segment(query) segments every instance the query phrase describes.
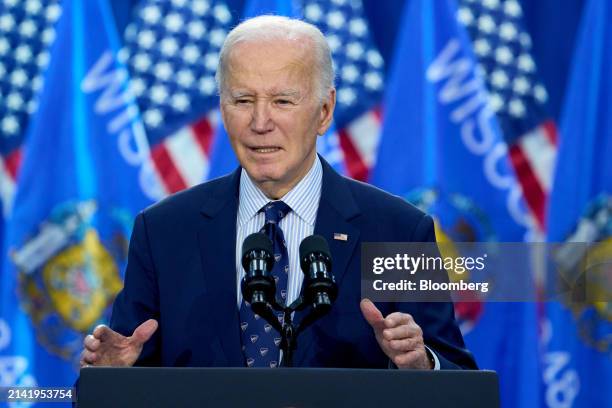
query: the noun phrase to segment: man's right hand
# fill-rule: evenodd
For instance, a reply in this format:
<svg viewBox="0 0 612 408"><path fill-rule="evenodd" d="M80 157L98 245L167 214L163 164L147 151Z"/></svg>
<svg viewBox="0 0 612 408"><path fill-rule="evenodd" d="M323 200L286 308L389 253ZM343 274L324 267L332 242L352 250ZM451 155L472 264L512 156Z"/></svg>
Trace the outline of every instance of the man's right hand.
<svg viewBox="0 0 612 408"><path fill-rule="evenodd" d="M132 366L136 361L142 351L144 343L150 339L158 327L158 322L153 319L149 319L136 328L131 337L126 337L114 331L107 326L103 325L97 326L91 335L86 336L83 343L85 348L81 354L80 366L92 365L97 366Z"/></svg>

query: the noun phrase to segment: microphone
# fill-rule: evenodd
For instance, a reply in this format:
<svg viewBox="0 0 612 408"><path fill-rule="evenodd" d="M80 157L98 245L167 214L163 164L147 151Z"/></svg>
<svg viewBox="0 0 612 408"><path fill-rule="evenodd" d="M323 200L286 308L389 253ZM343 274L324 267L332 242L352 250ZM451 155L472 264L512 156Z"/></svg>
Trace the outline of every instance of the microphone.
<svg viewBox="0 0 612 408"><path fill-rule="evenodd" d="M273 245L270 239L265 235L261 233L253 233L244 240L242 247L242 265L246 272L241 282L241 288L244 299L251 304L251 307L255 313L262 314L267 309L268 303L272 302L275 298L276 290L276 285L271 273L274 264L273 249Z"/></svg>
<svg viewBox="0 0 612 408"><path fill-rule="evenodd" d="M332 273L332 260L327 241L321 235L312 235L304 239L301 243L299 249L301 269L305 275L304 282L304 292L305 300L312 305L314 310L319 314L325 314L331 309L332 303L336 300L338 292L338 288Z"/></svg>

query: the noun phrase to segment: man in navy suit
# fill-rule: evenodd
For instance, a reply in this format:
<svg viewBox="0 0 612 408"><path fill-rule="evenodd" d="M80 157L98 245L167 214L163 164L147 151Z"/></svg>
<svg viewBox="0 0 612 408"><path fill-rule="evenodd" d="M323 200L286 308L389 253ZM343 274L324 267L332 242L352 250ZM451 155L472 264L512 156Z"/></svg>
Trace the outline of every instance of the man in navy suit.
<svg viewBox="0 0 612 408"><path fill-rule="evenodd" d="M339 176L316 152L316 138L326 132L332 120L336 98L330 50L321 32L310 24L281 17L264 16L245 21L229 33L221 52L218 76L223 122L241 166L233 173L172 196L141 212L136 219L131 240L124 288L115 301L110 327L100 325L85 339L81 365L240 366L277 366L280 358L275 332L258 320L242 299L238 283L243 273L239 260L241 241L249 234L268 226L282 235L278 245L285 258L278 289L287 303L299 296L302 280L296 248L305 236L319 233L329 241L339 293L330 313L305 330L299 338L293 365L307 367L390 367L428 369L477 367L455 323L452 303L374 303L360 298L360 254L362 242L386 242L435 241L432 219L401 199L373 187ZM277 219L265 209L279 208Z"/></svg>

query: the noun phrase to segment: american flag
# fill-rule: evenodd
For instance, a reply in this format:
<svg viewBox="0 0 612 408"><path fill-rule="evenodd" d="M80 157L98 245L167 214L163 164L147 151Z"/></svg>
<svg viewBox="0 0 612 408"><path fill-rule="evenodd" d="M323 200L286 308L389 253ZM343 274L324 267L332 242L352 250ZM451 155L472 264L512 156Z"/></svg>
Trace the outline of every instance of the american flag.
<svg viewBox="0 0 612 408"><path fill-rule="evenodd" d="M149 0L140 5L136 11L134 20L126 29L124 39L125 47L121 54L130 69L132 82L150 143L153 162L168 194L196 184L205 179L208 172L210 149L218 123L217 98L214 77L220 48L227 33L238 20L223 1L205 0ZM338 100L335 122L349 175L365 181L374 162L378 143L380 124L379 106L384 84L384 62L371 37L360 0L308 1L301 2L305 20L315 24L325 33L331 47L337 75Z"/></svg>
<svg viewBox="0 0 612 408"><path fill-rule="evenodd" d="M58 0L1 0L0 5L0 197L3 207L4 217L9 216L15 190L15 180L20 164L22 147L30 116L37 108L37 95L43 84L43 73L49 62L49 47L55 37L55 24L61 13L61 8Z"/></svg>
<svg viewBox="0 0 612 408"><path fill-rule="evenodd" d="M218 62L218 53L227 33L238 22L238 15L224 0L142 0L136 7L132 18L123 35L123 47L118 56L130 71L131 87L136 97L151 149L151 156L164 193L169 194L202 182L208 174L210 149L219 120L217 95L214 77ZM349 175L365 181L375 159L380 127L380 105L384 84L384 62L372 39L361 0L300 0L305 20L315 24L325 33L333 53L338 94L335 124ZM0 72L0 84L1 142L0 192L7 197L12 195L20 154L20 147L29 115L36 109L35 95L42 85L42 72L48 61L48 47L54 38L53 25L60 13L59 0L5 0L0 5ZM23 73L32 80L23 84ZM28 49L24 51L20 47L24 43Z"/></svg>
<svg viewBox="0 0 612 408"><path fill-rule="evenodd" d="M553 120L546 113L547 92L543 84L539 81L535 63L531 54L531 39L523 26L523 13L518 0L459 0L458 19L467 29L471 37L474 51L479 60L479 70L485 79L489 92L491 106L495 111L509 148L510 158L522 188L527 204L541 232L544 230L546 205L551 188L557 152L557 128Z"/></svg>
<svg viewBox="0 0 612 408"><path fill-rule="evenodd" d="M214 76L218 62L220 49L227 34L236 21L225 2L217 0L145 0L136 8L134 17L124 32L124 45L119 56L127 65L131 76L131 86L137 100L151 148L152 161L166 193L172 193L202 182L208 174L210 148L218 120L218 98Z"/></svg>
<svg viewBox="0 0 612 408"><path fill-rule="evenodd" d="M336 73L337 104L334 118L345 160L345 166L349 176L366 181L374 163L379 140L381 119L380 110L384 85L384 61L372 38L361 0L304 0L302 4L304 20L318 26L325 35L332 51L333 61Z"/></svg>

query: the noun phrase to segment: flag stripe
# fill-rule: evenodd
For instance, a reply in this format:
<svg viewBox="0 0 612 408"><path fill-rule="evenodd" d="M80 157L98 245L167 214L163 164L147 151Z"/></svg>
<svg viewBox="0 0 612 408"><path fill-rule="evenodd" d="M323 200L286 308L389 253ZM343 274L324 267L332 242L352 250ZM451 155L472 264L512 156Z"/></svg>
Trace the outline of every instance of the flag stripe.
<svg viewBox="0 0 612 408"><path fill-rule="evenodd" d="M3 205L3 212L5 217L10 214L10 206L11 206L15 191L15 186L14 179L8 170L5 160L0 159L0 197L2 201Z"/></svg>
<svg viewBox="0 0 612 408"><path fill-rule="evenodd" d="M364 164L369 168L373 167L376 157L376 152L378 147L380 136L380 116L376 114L375 110L370 110L350 123L348 127L348 135L350 138L354 147L359 154Z"/></svg>
<svg viewBox="0 0 612 408"><path fill-rule="evenodd" d="M515 169L524 193L526 202L533 213L541 229L544 225L544 214L546 201L547 197L533 171L530 164L519 145L513 145L510 149L510 158Z"/></svg>
<svg viewBox="0 0 612 408"><path fill-rule="evenodd" d="M344 154L346 168L349 176L355 179L365 181L368 177L369 170L355 147L346 129L338 131L339 135L340 144Z"/></svg>
<svg viewBox="0 0 612 408"><path fill-rule="evenodd" d="M186 187L192 186L202 182L208 168L208 160L203 150L199 149L200 144L196 135L192 130L190 126L185 126L163 142L167 152L182 180L186 183Z"/></svg>
<svg viewBox="0 0 612 408"><path fill-rule="evenodd" d="M5 161L4 165L6 169L14 181L16 178L19 167L21 163L22 155L22 149L16 149L3 160Z"/></svg>
<svg viewBox="0 0 612 408"><path fill-rule="evenodd" d="M212 142L213 129L210 123L207 118L204 118L191 125L194 136L194 138L201 149L203 154L208 155L210 151L210 147Z"/></svg>
<svg viewBox="0 0 612 408"><path fill-rule="evenodd" d="M558 131L555 122L551 120L546 120L542 125L544 129L544 131L546 135L549 139L550 143L556 147L558 147Z"/></svg>
<svg viewBox="0 0 612 408"><path fill-rule="evenodd" d="M549 192L551 188L555 161L557 154L557 150L555 145L550 143L550 139L545 130L544 126L539 126L519 139L518 142L522 151L529 163L532 170L539 183L542 190Z"/></svg>
<svg viewBox="0 0 612 408"><path fill-rule="evenodd" d="M218 125L218 110L213 110L204 118L203 118L191 125L196 137L196 139L203 150L204 154L209 155L210 153L215 131Z"/></svg>
<svg viewBox="0 0 612 408"><path fill-rule="evenodd" d="M151 152L151 156L155 165L155 167L162 180L164 185L169 193L173 193L181 190L187 187L186 183L175 166L171 157L166 148L164 143L160 143L153 148Z"/></svg>

